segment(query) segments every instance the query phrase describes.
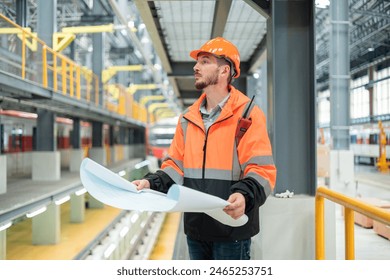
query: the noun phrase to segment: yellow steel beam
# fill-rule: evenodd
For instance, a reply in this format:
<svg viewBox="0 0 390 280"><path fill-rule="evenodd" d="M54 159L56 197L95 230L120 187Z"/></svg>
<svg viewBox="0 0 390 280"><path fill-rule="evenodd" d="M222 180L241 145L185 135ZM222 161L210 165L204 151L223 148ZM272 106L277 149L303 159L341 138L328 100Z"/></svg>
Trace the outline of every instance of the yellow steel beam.
<svg viewBox="0 0 390 280"><path fill-rule="evenodd" d="M127 72L136 71L141 71L144 69L144 65L123 65L121 66L112 66L107 68L102 71L102 82L105 83L111 79L117 72L122 71L129 71Z"/></svg>
<svg viewBox="0 0 390 280"><path fill-rule="evenodd" d="M172 109L173 108L167 107L159 107L161 108L157 108L154 110L156 115L161 116L159 115L170 113L176 114L175 113Z"/></svg>
<svg viewBox="0 0 390 280"><path fill-rule="evenodd" d="M16 28L0 28L0 34L4 35L9 34L17 34L18 38L23 41L23 39L26 45L30 50L35 51L37 50L37 32L31 33L31 28L28 27L24 28L18 28L14 27Z"/></svg>
<svg viewBox="0 0 390 280"><path fill-rule="evenodd" d="M38 33L35 32L31 33L18 33L17 35L19 39L23 41L24 40L26 46L32 51L36 51L38 47L37 34Z"/></svg>
<svg viewBox="0 0 390 280"><path fill-rule="evenodd" d="M26 32L23 32L23 30L27 32L27 33L31 33L31 28L27 27L25 28L0 28L0 34L21 34Z"/></svg>
<svg viewBox="0 0 390 280"><path fill-rule="evenodd" d="M62 28L61 32L57 32L53 34L53 49L60 52L64 49L76 38L75 34L86 33L97 33L110 32L114 32L114 26L113 24L109 24L107 25L85 26L80 26L66 27Z"/></svg>
<svg viewBox="0 0 390 280"><path fill-rule="evenodd" d="M161 95L150 95L146 96L144 96L140 99L140 103L142 106L146 106L144 105L149 101L156 101L160 100L160 101L165 99L165 97Z"/></svg>
<svg viewBox="0 0 390 280"><path fill-rule="evenodd" d="M76 35L69 33L60 33L58 32L53 34L53 49L58 52L60 52L68 46L76 37Z"/></svg>
<svg viewBox="0 0 390 280"><path fill-rule="evenodd" d="M151 113L155 118L155 120L159 120L168 118L172 118L178 115L170 108L157 108L153 114Z"/></svg>
<svg viewBox="0 0 390 280"><path fill-rule="evenodd" d="M169 104L164 102L160 103L155 103L151 104L148 108L148 111L151 113L155 111L156 109L161 108L168 108L169 106Z"/></svg>
<svg viewBox="0 0 390 280"><path fill-rule="evenodd" d="M132 96L136 91L141 90L151 90L159 88L159 85L157 84L134 84L127 88L127 90Z"/></svg>
<svg viewBox="0 0 390 280"><path fill-rule="evenodd" d="M74 34L85 33L99 33L110 32L114 32L115 28L114 29L114 24L108 24L106 25L86 26L81 26L65 27L61 29L62 33L70 33Z"/></svg>
<svg viewBox="0 0 390 280"><path fill-rule="evenodd" d="M174 111L168 108L157 108L155 111L155 116L159 118L172 117L176 115Z"/></svg>
<svg viewBox="0 0 390 280"><path fill-rule="evenodd" d="M116 99L118 99L120 94L120 90L118 86L117 85L113 85L109 84L111 85L106 85L106 87L105 87L109 95L109 97Z"/></svg>
<svg viewBox="0 0 390 280"><path fill-rule="evenodd" d="M114 70L118 72L121 71L142 71L144 69L144 65L120 65L118 66L112 66L108 68Z"/></svg>

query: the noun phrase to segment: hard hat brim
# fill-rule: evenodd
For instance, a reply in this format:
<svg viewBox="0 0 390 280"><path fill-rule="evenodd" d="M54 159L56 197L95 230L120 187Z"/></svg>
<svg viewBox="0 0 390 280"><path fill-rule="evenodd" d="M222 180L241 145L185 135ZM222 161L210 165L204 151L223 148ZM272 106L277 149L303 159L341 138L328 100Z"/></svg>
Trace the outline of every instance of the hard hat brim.
<svg viewBox="0 0 390 280"><path fill-rule="evenodd" d="M198 54L201 52L205 52L201 50L194 50L190 52L190 56L194 59L197 60L198 56Z"/></svg>

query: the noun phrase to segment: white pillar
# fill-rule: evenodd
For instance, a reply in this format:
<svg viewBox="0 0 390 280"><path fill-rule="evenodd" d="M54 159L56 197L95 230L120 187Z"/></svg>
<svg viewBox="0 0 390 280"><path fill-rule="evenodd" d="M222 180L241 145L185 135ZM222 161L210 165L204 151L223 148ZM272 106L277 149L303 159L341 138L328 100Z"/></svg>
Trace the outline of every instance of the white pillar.
<svg viewBox="0 0 390 280"><path fill-rule="evenodd" d="M112 164L116 162L117 160L117 145L113 145L115 146L109 146L110 152L110 164Z"/></svg>
<svg viewBox="0 0 390 280"><path fill-rule="evenodd" d="M71 204L71 214L70 221L73 223L80 223L84 222L85 218L85 194L79 195L73 194L72 193L70 202Z"/></svg>
<svg viewBox="0 0 390 280"><path fill-rule="evenodd" d="M349 150L331 150L330 155L330 166L329 187L332 189L343 189L349 187L354 187L354 156L353 151Z"/></svg>
<svg viewBox="0 0 390 280"><path fill-rule="evenodd" d="M32 218L32 243L35 245L40 245L57 244L60 240L60 226L61 222L60 217L60 206L53 203L48 205L46 211Z"/></svg>
<svg viewBox="0 0 390 280"><path fill-rule="evenodd" d="M0 155L0 194L3 194L7 192L7 156L5 155Z"/></svg>
<svg viewBox="0 0 390 280"><path fill-rule="evenodd" d="M135 157L135 144L131 144L129 145L128 146L128 151L129 159L131 159Z"/></svg>
<svg viewBox="0 0 390 280"><path fill-rule="evenodd" d="M84 153L83 149L72 149L70 155L70 166L69 168L71 172L79 172L81 163L84 157Z"/></svg>
<svg viewBox="0 0 390 280"><path fill-rule="evenodd" d="M6 230L2 230L1 232L0 230L0 260L6 260Z"/></svg>
<svg viewBox="0 0 390 280"><path fill-rule="evenodd" d="M123 145L123 152L124 160L129 160L130 158L130 146L128 145Z"/></svg>
<svg viewBox="0 0 390 280"><path fill-rule="evenodd" d="M41 180L46 181L51 181L60 180L61 174L61 170L60 151L34 151L32 157L32 181L39 181Z"/></svg>

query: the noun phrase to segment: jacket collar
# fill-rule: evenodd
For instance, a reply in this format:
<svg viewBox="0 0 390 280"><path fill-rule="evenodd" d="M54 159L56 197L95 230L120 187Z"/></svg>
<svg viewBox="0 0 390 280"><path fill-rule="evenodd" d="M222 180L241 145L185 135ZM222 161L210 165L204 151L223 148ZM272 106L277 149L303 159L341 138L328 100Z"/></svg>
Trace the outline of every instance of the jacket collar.
<svg viewBox="0 0 390 280"><path fill-rule="evenodd" d="M222 110L221 114L216 121L229 117L239 108L244 104L248 102L250 99L234 87L230 85L230 96ZM183 116L187 119L193 122L199 126L203 128L203 121L199 111L202 103L206 97L206 94L203 92L201 96L188 108L187 112L185 112Z"/></svg>

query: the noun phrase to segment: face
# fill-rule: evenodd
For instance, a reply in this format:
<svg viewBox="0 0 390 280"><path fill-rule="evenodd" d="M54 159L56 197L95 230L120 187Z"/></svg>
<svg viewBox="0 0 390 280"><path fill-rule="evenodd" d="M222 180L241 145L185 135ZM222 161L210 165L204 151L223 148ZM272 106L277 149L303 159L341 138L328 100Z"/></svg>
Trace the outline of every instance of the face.
<svg viewBox="0 0 390 280"><path fill-rule="evenodd" d="M219 80L219 70L220 66L218 65L217 58L214 56L206 53L202 55L202 53L198 55L198 59L193 69L194 69L195 83L195 87L200 90L205 88L210 85L214 85L218 84Z"/></svg>

